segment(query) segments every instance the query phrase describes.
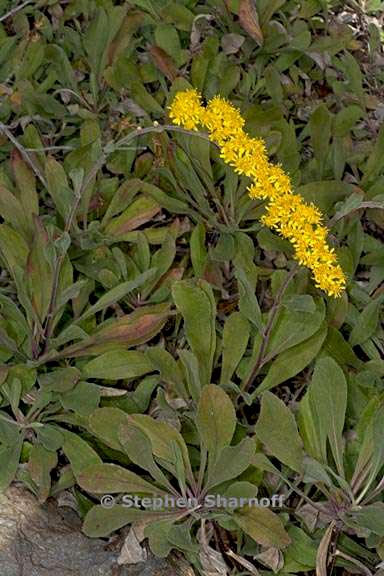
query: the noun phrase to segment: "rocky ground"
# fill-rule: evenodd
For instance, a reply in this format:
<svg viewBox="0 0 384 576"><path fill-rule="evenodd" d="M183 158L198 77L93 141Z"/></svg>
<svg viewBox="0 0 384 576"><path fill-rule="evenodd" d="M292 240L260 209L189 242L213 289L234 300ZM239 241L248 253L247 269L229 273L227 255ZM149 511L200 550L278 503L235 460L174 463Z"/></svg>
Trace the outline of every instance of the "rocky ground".
<svg viewBox="0 0 384 576"><path fill-rule="evenodd" d="M80 520L71 509L66 507L58 508L56 504L49 503L43 507L39 505L34 496L21 487L13 486L0 496L0 576L79 576L159 576L165 573L169 576L192 576L193 572L178 566L173 566L167 561L149 556L147 560L131 566L118 565L119 550L100 539L89 539L80 532Z"/></svg>

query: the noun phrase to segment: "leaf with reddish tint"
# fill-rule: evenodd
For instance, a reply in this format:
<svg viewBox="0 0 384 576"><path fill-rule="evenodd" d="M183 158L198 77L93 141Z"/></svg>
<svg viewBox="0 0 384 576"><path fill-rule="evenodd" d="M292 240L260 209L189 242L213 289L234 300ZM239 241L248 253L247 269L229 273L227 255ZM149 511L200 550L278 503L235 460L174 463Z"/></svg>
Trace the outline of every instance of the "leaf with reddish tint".
<svg viewBox="0 0 384 576"><path fill-rule="evenodd" d="M99 494L118 493L125 493L130 494L141 493L154 495L155 494L159 495L164 494L163 490L151 484L133 472L115 464L99 463L101 464L93 464L82 470L77 477L80 486L85 490L91 493Z"/></svg>
<svg viewBox="0 0 384 576"><path fill-rule="evenodd" d="M53 268L48 255L49 238L46 230L41 220L36 216L34 216L34 224L35 230L31 248L28 257L26 274L31 301L34 310L41 323L43 323L47 315L49 307L51 296L53 281Z"/></svg>
<svg viewBox="0 0 384 576"><path fill-rule="evenodd" d="M11 224L13 228L23 235L25 238L29 239L31 231L27 220L25 211L19 199L6 188L0 184L0 215L4 220L7 223Z"/></svg>
<svg viewBox="0 0 384 576"><path fill-rule="evenodd" d="M159 213L161 209L157 202L151 198L143 196L140 196L119 216L112 219L107 225L104 232L109 236L115 239L123 240L125 234L140 227L142 225L150 221L155 215Z"/></svg>
<svg viewBox="0 0 384 576"><path fill-rule="evenodd" d="M254 0L241 0L239 8L239 21L242 27L257 43L260 47L263 44L264 40L263 34L260 26L259 19Z"/></svg>
<svg viewBox="0 0 384 576"><path fill-rule="evenodd" d="M117 319L109 320L100 326L98 330L88 338L81 342L68 347L59 353L59 357L78 357L90 355L100 354L119 347L130 347L142 344L150 340L160 332L169 317L169 304L162 304L158 305L141 307L130 314L123 316Z"/></svg>
<svg viewBox="0 0 384 576"><path fill-rule="evenodd" d="M32 215L34 214L38 215L39 211L39 202L36 187L36 178L30 167L26 164L17 150L13 150L11 157L11 160L13 175L17 185L17 195L24 209L25 213L30 225L32 226Z"/></svg>
<svg viewBox="0 0 384 576"><path fill-rule="evenodd" d="M178 75L178 71L176 66L171 57L161 48L157 46L151 46L149 51L156 66L172 83Z"/></svg>

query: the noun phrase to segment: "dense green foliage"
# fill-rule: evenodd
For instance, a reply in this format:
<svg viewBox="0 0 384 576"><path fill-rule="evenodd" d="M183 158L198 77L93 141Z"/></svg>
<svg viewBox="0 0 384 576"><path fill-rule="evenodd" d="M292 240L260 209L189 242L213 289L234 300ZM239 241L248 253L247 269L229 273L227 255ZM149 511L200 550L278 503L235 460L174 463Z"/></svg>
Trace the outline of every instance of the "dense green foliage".
<svg viewBox="0 0 384 576"><path fill-rule="evenodd" d="M383 57L380 28L383 2L329 2L325 0L178 0L68 0L30 0L18 10L13 1L0 0L0 490L17 477L43 502L66 491L76 504L87 535L104 537L132 522L146 522L145 535L153 552L161 557L180 550L198 573L214 575L267 574L379 574L384 555L384 376L382 315L384 270L382 242L384 195ZM264 202L249 199L247 178L240 178L220 160L217 149L202 138L168 130L167 107L176 91L194 86L207 98L221 93L242 110L248 133L265 139L270 154L290 174L298 193L321 208L334 247L349 281L342 298L331 299L315 288L307 270L294 264L291 245L260 225ZM104 494L168 495L197 497L196 509L137 510L118 504L109 508L99 503ZM206 509L203 497L209 493L243 498L285 496L282 508Z"/></svg>

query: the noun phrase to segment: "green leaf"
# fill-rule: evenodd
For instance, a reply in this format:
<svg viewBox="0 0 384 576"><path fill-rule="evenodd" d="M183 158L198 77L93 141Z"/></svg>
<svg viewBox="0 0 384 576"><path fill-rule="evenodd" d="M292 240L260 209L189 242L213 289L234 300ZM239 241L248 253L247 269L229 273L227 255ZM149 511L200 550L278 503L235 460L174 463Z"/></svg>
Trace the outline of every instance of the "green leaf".
<svg viewBox="0 0 384 576"><path fill-rule="evenodd" d="M26 272L27 281L33 308L41 323L43 323L48 313L51 299L51 294L53 287L53 266L48 252L49 248L49 240L47 232L41 220L35 216L34 219L34 235L30 251L28 256Z"/></svg>
<svg viewBox="0 0 384 576"><path fill-rule="evenodd" d="M218 459L212 468L207 479L206 487L211 488L229 480L235 479L247 469L251 465L252 459L255 453L255 444L253 440L249 438L244 438L240 443L234 446L230 446L224 447Z"/></svg>
<svg viewBox="0 0 384 576"><path fill-rule="evenodd" d="M239 300L239 308L242 314L260 330L262 326L262 317L255 290L256 281L252 282L244 269L237 268L235 272L236 278L238 282L240 299Z"/></svg>
<svg viewBox="0 0 384 576"><path fill-rule="evenodd" d="M176 518L172 519L165 518L152 523L145 527L144 534L148 541L151 552L156 556L160 558L166 558L169 554L173 547L173 546L168 537L172 526L176 520Z"/></svg>
<svg viewBox="0 0 384 576"><path fill-rule="evenodd" d="M0 491L4 491L14 479L18 468L23 442L23 436L15 422L11 420L7 421L9 417L6 415L6 421L3 417L3 413L0 413Z"/></svg>
<svg viewBox="0 0 384 576"><path fill-rule="evenodd" d="M381 127L375 144L372 151L370 152L366 166L364 172L364 176L362 180L362 186L366 186L368 182L374 181L378 177L382 170L384 166L384 122Z"/></svg>
<svg viewBox="0 0 384 576"><path fill-rule="evenodd" d="M292 413L282 400L270 392L266 392L262 395L261 402L261 411L255 428L255 432L258 439L265 445L269 452L283 463L299 473L303 471L303 459L304 455L302 442L299 435L295 419Z"/></svg>
<svg viewBox="0 0 384 576"><path fill-rule="evenodd" d="M165 422L159 421L147 415L136 414L129 416L129 422L136 426L149 437L152 445L152 450L155 457L160 459L163 466L168 468L177 477L176 468L178 456L175 445L182 456L184 467L191 477L191 468L187 446L181 434L172 426Z"/></svg>
<svg viewBox="0 0 384 576"><path fill-rule="evenodd" d="M293 296L287 300L278 315L273 328L271 334L266 351L268 357L272 357L308 339L320 329L325 317L325 308L323 300L319 299L315 302L311 296Z"/></svg>
<svg viewBox="0 0 384 576"><path fill-rule="evenodd" d="M97 407L100 401L100 389L96 384L85 382L80 382L71 390L60 395L60 401L64 408L71 410L83 416L86 416L93 412Z"/></svg>
<svg viewBox="0 0 384 576"><path fill-rule="evenodd" d="M69 87L73 90L77 91L77 83L75 74L70 62L64 49L60 46L56 44L49 44L45 50L45 56L50 61L50 65L55 69L58 79L66 89Z"/></svg>
<svg viewBox="0 0 384 576"><path fill-rule="evenodd" d="M37 444L32 447L28 464L28 468L31 478L38 488L38 498L40 503L44 503L49 496L51 487L51 471L56 466L58 461L56 453L48 450L40 445Z"/></svg>
<svg viewBox="0 0 384 576"><path fill-rule="evenodd" d="M198 406L196 418L196 423L200 436L201 444L206 447L212 465L217 461L223 449L230 444L236 427L236 413L232 402L228 395L218 386L211 384L203 388Z"/></svg>
<svg viewBox="0 0 384 576"><path fill-rule="evenodd" d="M153 369L152 364L144 352L121 350L115 350L103 354L93 359L82 368L82 373L85 378L100 378L110 380L126 379L131 378L136 378L152 371Z"/></svg>
<svg viewBox="0 0 384 576"><path fill-rule="evenodd" d="M123 451L123 448L120 442L120 437L119 435L121 426L128 422L128 416L122 409L111 407L103 407L97 409L89 415L88 423L90 431L105 444L115 450L119 451Z"/></svg>
<svg viewBox="0 0 384 576"><path fill-rule="evenodd" d="M114 464L100 463L84 467L77 476L78 483L82 488L88 492L96 494L122 493L129 494L140 493L154 495L161 495L166 493L164 491L151 484L133 472Z"/></svg>
<svg viewBox="0 0 384 576"><path fill-rule="evenodd" d="M343 464L343 439L342 435L344 426L347 403L347 383L343 372L333 359L329 358L321 358L316 364L311 383L308 392L311 411L315 415L317 426L317 432L322 439L320 441L322 445L327 437L337 467L338 473L343 476L344 467Z"/></svg>
<svg viewBox="0 0 384 576"><path fill-rule="evenodd" d="M141 292L142 299L145 300L156 286L163 276L167 273L175 258L176 252L176 246L175 239L171 233L167 233L160 249L158 250L152 255L151 262L152 267L156 270L155 276L147 281Z"/></svg>
<svg viewBox="0 0 384 576"><path fill-rule="evenodd" d="M49 156L46 161L45 166L45 174L48 187L48 191L55 205L58 212L64 221L68 219L70 212L75 200L74 194L70 187L66 173L61 163L54 159L53 157Z"/></svg>
<svg viewBox="0 0 384 576"><path fill-rule="evenodd" d="M359 316L356 323L353 328L349 337L349 342L352 347L364 343L371 338L376 331L379 323L379 316L382 302L382 298L377 298L370 302L363 310Z"/></svg>
<svg viewBox="0 0 384 576"><path fill-rule="evenodd" d="M348 136L350 132L356 124L362 117L364 113L361 107L356 105L352 105L342 108L335 117L334 128L334 135L338 137L343 137Z"/></svg>
<svg viewBox="0 0 384 576"><path fill-rule="evenodd" d="M66 431L63 430L64 438L63 450L71 465L72 470L76 478L76 480L82 471L92 465L102 464L101 459L93 448L77 434Z"/></svg>
<svg viewBox="0 0 384 576"><path fill-rule="evenodd" d="M96 505L87 514L83 522L82 530L86 536L93 538L101 538L109 536L110 534L131 523L142 520L144 521L153 520L159 516L150 512L128 507L123 505L116 505L110 508L107 508L101 505Z"/></svg>
<svg viewBox="0 0 384 576"><path fill-rule="evenodd" d="M189 215L193 213L193 212L187 203L170 195L166 193L162 190L152 184L146 182L141 184L141 188L144 193L152 198L158 205L172 213L177 214L185 214Z"/></svg>
<svg viewBox="0 0 384 576"><path fill-rule="evenodd" d="M85 311L77 321L78 322L83 320L112 305L124 298L131 292L139 288L149 280L153 278L156 272L156 268L151 268L140 274L134 279L120 284L107 292L93 305Z"/></svg>
<svg viewBox="0 0 384 576"><path fill-rule="evenodd" d="M289 545L291 541L279 517L267 508L253 507L244 508L234 512L233 517L235 521L243 531L256 541L260 545L268 547L272 546L278 548L284 548Z"/></svg>
<svg viewBox="0 0 384 576"><path fill-rule="evenodd" d="M129 423L125 423L120 426L119 438L120 442L129 458L134 464L149 472L152 476L160 485L168 490L172 491L172 487L167 478L155 462L153 455L151 442L148 436L140 429Z"/></svg>
<svg viewBox="0 0 384 576"><path fill-rule="evenodd" d="M338 202L350 196L357 191L356 187L346 182L340 182L336 180L326 180L324 181L312 182L298 187L296 191L299 194L308 202L312 202L324 212L329 213L330 209Z"/></svg>
<svg viewBox="0 0 384 576"><path fill-rule="evenodd" d="M184 349L182 350L178 350L178 354L183 367L189 393L194 402L198 403L201 394L202 384L200 379L199 364L197 359L195 355L188 350Z"/></svg>
<svg viewBox="0 0 384 576"><path fill-rule="evenodd" d="M314 151L314 155L317 165L318 172L320 179L323 177L327 158L329 153L329 147L331 135L332 117L325 104L320 104L312 114L309 125L312 146Z"/></svg>
<svg viewBox="0 0 384 576"><path fill-rule="evenodd" d="M8 270L15 277L15 269L18 267L24 270L26 263L29 250L26 242L21 235L6 224L0 224L0 253L3 261Z"/></svg>
<svg viewBox="0 0 384 576"><path fill-rule="evenodd" d="M216 311L216 305L212 290L209 284L205 280L200 280L196 282L190 281L179 281L174 283L172 287L172 293L174 301L184 320L184 328L188 342L199 363L199 368L202 386L209 384L213 365L214 354L216 347L216 331L215 327Z"/></svg>
<svg viewBox="0 0 384 576"><path fill-rule="evenodd" d="M384 538L384 502L375 502L375 503L361 507L361 509L356 511L351 514L351 517L356 524L358 528L364 528L369 529L372 533Z"/></svg>
<svg viewBox="0 0 384 576"><path fill-rule="evenodd" d="M146 350L146 354L153 369L159 371L161 376L162 381L171 386L171 390L178 394L183 398L187 398L187 394L183 380L183 376L180 368L173 356L166 350L159 346L154 347L150 347Z"/></svg>
<svg viewBox="0 0 384 576"><path fill-rule="evenodd" d="M190 240L191 259L194 272L195 276L202 277L208 254L205 244L206 235L206 231L204 225L200 223L195 226L192 232Z"/></svg>
<svg viewBox="0 0 384 576"><path fill-rule="evenodd" d="M281 353L273 362L266 376L260 385L257 390L257 394L270 389L288 380L300 372L316 357L320 350L327 334L327 324L323 323L319 331L318 331L307 340Z"/></svg>
<svg viewBox="0 0 384 576"><path fill-rule="evenodd" d="M24 209L19 199L4 187L0 185L0 214L6 223L10 224L20 233L27 238L30 236L30 230Z"/></svg>
<svg viewBox="0 0 384 576"><path fill-rule="evenodd" d="M222 350L222 364L220 380L221 385L229 383L230 380L245 352L248 344L250 333L250 325L247 319L239 312L234 312L225 322L223 333Z"/></svg>
<svg viewBox="0 0 384 576"><path fill-rule="evenodd" d="M296 526L289 526L287 529L288 534L292 541L284 553L284 569L289 573L295 573L299 571L308 571L314 569L316 565L316 554L317 548L316 543L308 536L304 530Z"/></svg>
<svg viewBox="0 0 384 576"><path fill-rule="evenodd" d="M219 45L218 39L216 36L212 36L205 39L201 46L198 54L193 58L191 70L191 78L193 86L198 90L202 92L209 74L209 68L218 51Z"/></svg>

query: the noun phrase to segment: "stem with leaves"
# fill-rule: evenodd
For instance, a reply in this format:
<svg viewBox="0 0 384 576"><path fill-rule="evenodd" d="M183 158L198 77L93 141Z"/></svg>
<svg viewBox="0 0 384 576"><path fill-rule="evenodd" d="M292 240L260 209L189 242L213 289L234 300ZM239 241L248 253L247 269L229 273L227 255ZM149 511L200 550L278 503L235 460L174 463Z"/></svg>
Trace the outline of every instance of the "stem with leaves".
<svg viewBox="0 0 384 576"><path fill-rule="evenodd" d="M298 270L298 264L296 263L287 275L284 281L278 291L268 316L268 320L263 333L263 337L259 352L254 366L250 375L244 382L241 389L244 393L251 387L259 372L265 362L265 355L269 342L276 317L280 309L285 292Z"/></svg>

